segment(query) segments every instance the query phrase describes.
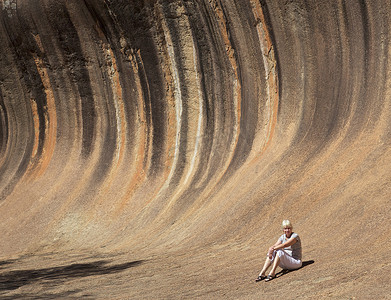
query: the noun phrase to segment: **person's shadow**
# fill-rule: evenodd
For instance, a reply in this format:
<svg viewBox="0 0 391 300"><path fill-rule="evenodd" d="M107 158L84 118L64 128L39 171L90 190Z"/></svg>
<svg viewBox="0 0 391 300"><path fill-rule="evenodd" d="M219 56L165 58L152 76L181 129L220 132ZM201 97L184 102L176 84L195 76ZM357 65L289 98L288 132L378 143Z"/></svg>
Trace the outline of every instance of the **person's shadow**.
<svg viewBox="0 0 391 300"><path fill-rule="evenodd" d="M314 260L307 260L309 261L304 261L302 262L302 266L300 268L291 270L284 269L277 273L276 274L276 278L280 277L284 275L301 269L305 267L314 263Z"/></svg>

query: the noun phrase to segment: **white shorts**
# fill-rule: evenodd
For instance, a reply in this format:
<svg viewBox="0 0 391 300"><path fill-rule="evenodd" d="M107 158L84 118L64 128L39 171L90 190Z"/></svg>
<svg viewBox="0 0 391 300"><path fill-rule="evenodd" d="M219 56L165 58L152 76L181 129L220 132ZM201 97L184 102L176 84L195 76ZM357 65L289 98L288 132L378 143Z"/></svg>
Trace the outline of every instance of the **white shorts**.
<svg viewBox="0 0 391 300"><path fill-rule="evenodd" d="M300 268L302 265L302 261L298 259L296 259L291 256L286 252L283 250L275 250L273 253L273 255L271 261L273 262L274 259L276 254L280 257L279 265L282 269L286 269L290 270Z"/></svg>

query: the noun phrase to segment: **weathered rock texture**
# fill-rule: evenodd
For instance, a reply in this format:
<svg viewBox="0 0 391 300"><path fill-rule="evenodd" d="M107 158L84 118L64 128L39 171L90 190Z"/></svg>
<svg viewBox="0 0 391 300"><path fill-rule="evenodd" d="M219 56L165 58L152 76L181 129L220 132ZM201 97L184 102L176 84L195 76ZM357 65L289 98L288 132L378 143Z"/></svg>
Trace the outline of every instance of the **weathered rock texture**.
<svg viewBox="0 0 391 300"><path fill-rule="evenodd" d="M273 297L274 291L289 290L289 297L384 297L388 293L390 258L389 226L391 185L391 95L390 6L388 1L156 0L2 0L0 15L0 238L3 269L0 293L10 296L149 298L241 298ZM280 221L290 218L303 241L305 261L315 262L268 284L252 282L262 265L266 249L280 234ZM85 271L73 274L65 265L76 263ZM108 261L93 261L104 256Z"/></svg>

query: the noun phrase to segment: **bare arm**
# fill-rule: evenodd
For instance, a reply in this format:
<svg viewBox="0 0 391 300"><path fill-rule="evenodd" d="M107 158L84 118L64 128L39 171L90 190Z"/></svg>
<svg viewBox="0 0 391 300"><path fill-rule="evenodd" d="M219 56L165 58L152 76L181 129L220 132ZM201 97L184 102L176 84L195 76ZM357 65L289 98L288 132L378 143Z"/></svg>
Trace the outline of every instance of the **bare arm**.
<svg viewBox="0 0 391 300"><path fill-rule="evenodd" d="M281 243L281 241L279 245L274 245L274 250L285 249L283 248L288 247L296 243L297 242L296 238L293 237L291 238L287 241L285 243Z"/></svg>
<svg viewBox="0 0 391 300"><path fill-rule="evenodd" d="M277 240L277 241L274 245L269 248L268 255L271 260L273 252L274 251L276 247L280 246L282 243L280 240Z"/></svg>

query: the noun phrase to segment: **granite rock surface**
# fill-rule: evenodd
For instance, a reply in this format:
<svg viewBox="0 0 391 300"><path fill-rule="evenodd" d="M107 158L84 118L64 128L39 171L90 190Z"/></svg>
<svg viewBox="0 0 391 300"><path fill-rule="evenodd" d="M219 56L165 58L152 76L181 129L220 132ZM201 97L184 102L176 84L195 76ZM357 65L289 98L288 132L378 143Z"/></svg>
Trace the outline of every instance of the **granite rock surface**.
<svg viewBox="0 0 391 300"><path fill-rule="evenodd" d="M0 0L0 296L6 299L27 298L147 299L156 298L253 299L278 298L278 291L289 290L287 298L379 299L389 297L390 242L388 226L391 190L391 62L391 8L388 1L209 0ZM283 219L290 219L302 240L305 266L297 271L285 273L270 283L255 283L267 250L281 234L280 224Z"/></svg>

